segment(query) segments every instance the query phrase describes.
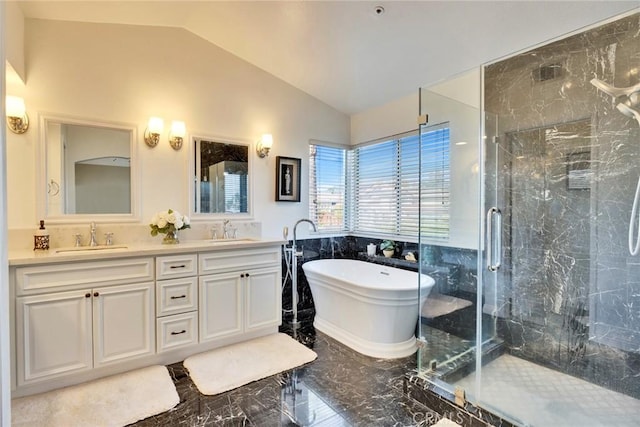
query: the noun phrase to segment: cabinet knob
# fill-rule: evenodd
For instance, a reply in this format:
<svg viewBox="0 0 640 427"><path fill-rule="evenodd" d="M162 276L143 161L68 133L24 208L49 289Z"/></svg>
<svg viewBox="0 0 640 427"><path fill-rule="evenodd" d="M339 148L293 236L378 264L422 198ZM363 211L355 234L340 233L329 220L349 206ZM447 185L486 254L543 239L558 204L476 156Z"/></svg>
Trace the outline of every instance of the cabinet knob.
<svg viewBox="0 0 640 427"><path fill-rule="evenodd" d="M90 298L91 297L91 293L86 293L85 296L85 298Z"/></svg>
<svg viewBox="0 0 640 427"><path fill-rule="evenodd" d="M99 292L94 292L93 296L96 297L100 296L99 295Z"/></svg>
<svg viewBox="0 0 640 427"><path fill-rule="evenodd" d="M249 277L251 275L248 273L246 273L246 277Z"/></svg>
<svg viewBox="0 0 640 427"><path fill-rule="evenodd" d="M242 278L246 277L245 276L245 274L243 273L239 276Z"/></svg>

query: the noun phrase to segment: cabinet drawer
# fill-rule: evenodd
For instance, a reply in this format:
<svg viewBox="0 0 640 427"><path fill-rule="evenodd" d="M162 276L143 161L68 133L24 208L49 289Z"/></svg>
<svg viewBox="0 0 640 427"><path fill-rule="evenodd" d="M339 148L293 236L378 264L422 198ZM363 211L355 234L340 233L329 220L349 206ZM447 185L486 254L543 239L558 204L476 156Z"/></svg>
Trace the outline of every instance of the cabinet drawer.
<svg viewBox="0 0 640 427"><path fill-rule="evenodd" d="M197 274L197 254L180 254L182 255L156 257L156 279L169 279L193 276Z"/></svg>
<svg viewBox="0 0 640 427"><path fill-rule="evenodd" d="M197 310L197 278L195 277L157 281L156 304L156 315L159 317L191 311Z"/></svg>
<svg viewBox="0 0 640 427"><path fill-rule="evenodd" d="M171 350L180 347L197 344L198 334L198 325L197 312L180 314L157 319L157 353Z"/></svg>
<svg viewBox="0 0 640 427"><path fill-rule="evenodd" d="M281 258L280 246L274 247L248 249L219 251L199 254L199 271L200 275L215 273L235 271L240 271L248 269L276 266L280 266Z"/></svg>
<svg viewBox="0 0 640 427"><path fill-rule="evenodd" d="M84 262L70 262L62 264L33 266L16 268L16 294L21 295L96 287L117 284L141 282L154 280L154 258L131 258L124 259Z"/></svg>

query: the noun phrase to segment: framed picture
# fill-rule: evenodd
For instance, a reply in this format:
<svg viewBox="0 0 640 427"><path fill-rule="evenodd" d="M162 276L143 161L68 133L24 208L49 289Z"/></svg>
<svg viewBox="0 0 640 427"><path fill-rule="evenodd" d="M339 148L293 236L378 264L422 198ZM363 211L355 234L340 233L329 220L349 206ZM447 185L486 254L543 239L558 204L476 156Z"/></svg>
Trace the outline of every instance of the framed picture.
<svg viewBox="0 0 640 427"><path fill-rule="evenodd" d="M278 156L276 158L276 201L300 202L301 160L302 159Z"/></svg>

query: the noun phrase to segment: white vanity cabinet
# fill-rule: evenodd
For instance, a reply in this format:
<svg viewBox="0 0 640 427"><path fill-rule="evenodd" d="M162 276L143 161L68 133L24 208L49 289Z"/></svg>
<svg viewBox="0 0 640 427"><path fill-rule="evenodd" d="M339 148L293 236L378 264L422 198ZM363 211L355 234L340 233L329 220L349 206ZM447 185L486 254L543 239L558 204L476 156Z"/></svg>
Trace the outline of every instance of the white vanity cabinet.
<svg viewBox="0 0 640 427"><path fill-rule="evenodd" d="M10 259L12 338L12 396L19 397L51 390L150 365L176 363L192 355L230 344L277 332L281 321L281 241L258 241L240 245L232 242L223 242L210 246L200 243L180 245L175 247L155 246L122 255L111 253L101 256L98 250L59 257L54 253L36 253L32 258Z"/></svg>
<svg viewBox="0 0 640 427"><path fill-rule="evenodd" d="M241 336L257 336L263 331L276 328L281 322L281 260L279 247L267 247L248 249L210 252L199 254L199 284L200 342L226 340Z"/></svg>
<svg viewBox="0 0 640 427"><path fill-rule="evenodd" d="M155 327L153 258L68 263L17 268L15 273L16 287L16 361L18 386L26 385L154 354L155 350Z"/></svg>

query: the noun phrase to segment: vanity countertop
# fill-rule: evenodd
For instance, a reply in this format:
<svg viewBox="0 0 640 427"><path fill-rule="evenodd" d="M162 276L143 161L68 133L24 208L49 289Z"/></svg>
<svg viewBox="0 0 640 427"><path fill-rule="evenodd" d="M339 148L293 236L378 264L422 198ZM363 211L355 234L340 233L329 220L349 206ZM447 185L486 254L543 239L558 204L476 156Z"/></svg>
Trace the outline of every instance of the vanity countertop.
<svg viewBox="0 0 640 427"><path fill-rule="evenodd" d="M204 252L266 247L285 244L286 241L279 239L251 239L221 240L196 240L186 241L173 245L162 245L159 239L157 243L130 245L116 245L112 248L93 250L76 250L72 248L54 248L44 251L25 250L19 251L10 251L8 255L9 266L22 266L68 262L148 256L154 256L171 255L183 253Z"/></svg>

